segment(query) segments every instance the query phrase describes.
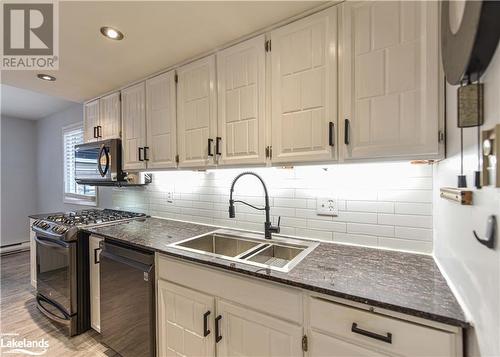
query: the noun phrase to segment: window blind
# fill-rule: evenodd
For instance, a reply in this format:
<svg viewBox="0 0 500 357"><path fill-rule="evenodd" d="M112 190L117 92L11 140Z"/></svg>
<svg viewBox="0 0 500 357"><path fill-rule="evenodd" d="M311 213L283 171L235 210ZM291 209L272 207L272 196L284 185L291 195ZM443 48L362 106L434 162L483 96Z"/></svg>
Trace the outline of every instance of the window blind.
<svg viewBox="0 0 500 357"><path fill-rule="evenodd" d="M86 198L90 198L95 197L95 187L75 184L75 158L74 151L75 145L82 144L84 140L84 135L82 126L77 128L67 129L63 131L64 161L64 191L67 196L77 198L84 196Z"/></svg>

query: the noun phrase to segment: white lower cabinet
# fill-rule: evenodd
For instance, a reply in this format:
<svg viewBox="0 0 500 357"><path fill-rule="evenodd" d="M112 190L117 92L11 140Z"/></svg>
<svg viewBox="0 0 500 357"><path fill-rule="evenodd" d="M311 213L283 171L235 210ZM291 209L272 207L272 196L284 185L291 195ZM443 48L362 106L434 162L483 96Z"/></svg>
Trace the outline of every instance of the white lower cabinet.
<svg viewBox="0 0 500 357"><path fill-rule="evenodd" d="M181 356L192 357L215 356L214 331L213 327L215 311L215 298L209 295L205 294L170 283L160 279L158 282L157 305L158 325L158 356Z"/></svg>
<svg viewBox="0 0 500 357"><path fill-rule="evenodd" d="M362 309L314 296L309 292L271 282L254 279L158 254L157 261L158 290L157 295L158 356L216 356L220 357L249 356L365 357L396 356L462 356L462 330L458 328L408 316L407 322L401 314L395 317Z"/></svg>
<svg viewBox="0 0 500 357"><path fill-rule="evenodd" d="M303 327L256 311L247 307L231 303L220 299L217 304L217 313L218 323L220 327L220 339L217 345L217 355L226 357L237 356L302 356L302 347L301 343L303 334Z"/></svg>
<svg viewBox="0 0 500 357"><path fill-rule="evenodd" d="M99 244L103 239L99 237L93 236L89 236L89 258L90 280L90 297L91 319L91 327L96 331L100 332L100 271L99 262L101 249Z"/></svg>

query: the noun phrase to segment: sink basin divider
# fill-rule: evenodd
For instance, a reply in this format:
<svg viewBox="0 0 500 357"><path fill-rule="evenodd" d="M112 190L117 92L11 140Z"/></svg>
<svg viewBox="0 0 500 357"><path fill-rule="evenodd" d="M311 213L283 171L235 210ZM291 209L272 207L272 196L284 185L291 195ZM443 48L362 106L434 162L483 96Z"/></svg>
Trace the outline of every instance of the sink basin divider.
<svg viewBox="0 0 500 357"><path fill-rule="evenodd" d="M265 249L271 245L268 243L261 243L256 247L252 248L238 256L239 259L245 260L257 254L261 251Z"/></svg>

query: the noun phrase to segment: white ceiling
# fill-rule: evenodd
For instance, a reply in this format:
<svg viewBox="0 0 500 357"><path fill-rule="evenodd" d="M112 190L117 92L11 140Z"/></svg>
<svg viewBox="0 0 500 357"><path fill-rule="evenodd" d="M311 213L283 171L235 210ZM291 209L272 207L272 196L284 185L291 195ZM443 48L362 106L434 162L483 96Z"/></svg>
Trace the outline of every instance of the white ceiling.
<svg viewBox="0 0 500 357"><path fill-rule="evenodd" d="M257 1L215 2L209 1L193 2L187 1L117 2L70 1L59 3L60 23L60 61L59 70L48 73L57 77L57 82L45 82L36 78L36 71L2 71L2 83L43 93L79 102L89 99L206 52L317 6L322 3L309 1ZM125 39L121 41L114 41L104 38L98 30L104 25L118 28L124 33Z"/></svg>
<svg viewBox="0 0 500 357"><path fill-rule="evenodd" d="M18 88L3 84L0 87L1 105L0 103L1 115L24 119L28 119L33 120L40 119L65 109L75 103L70 101L32 91Z"/></svg>

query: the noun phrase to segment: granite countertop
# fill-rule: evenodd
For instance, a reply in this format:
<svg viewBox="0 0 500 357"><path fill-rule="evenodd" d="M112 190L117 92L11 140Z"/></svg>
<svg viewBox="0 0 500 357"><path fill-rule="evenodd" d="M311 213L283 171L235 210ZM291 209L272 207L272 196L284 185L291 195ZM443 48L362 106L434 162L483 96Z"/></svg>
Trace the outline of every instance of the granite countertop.
<svg viewBox="0 0 500 357"><path fill-rule="evenodd" d="M289 272L285 273L273 271L269 274L261 268L173 248L169 244L216 230L216 227L156 218L148 218L123 224L85 229L87 231L114 240L192 261L199 262L240 273L370 305L456 326L468 327L463 312L432 257L427 255L407 253L329 243L322 243Z"/></svg>

